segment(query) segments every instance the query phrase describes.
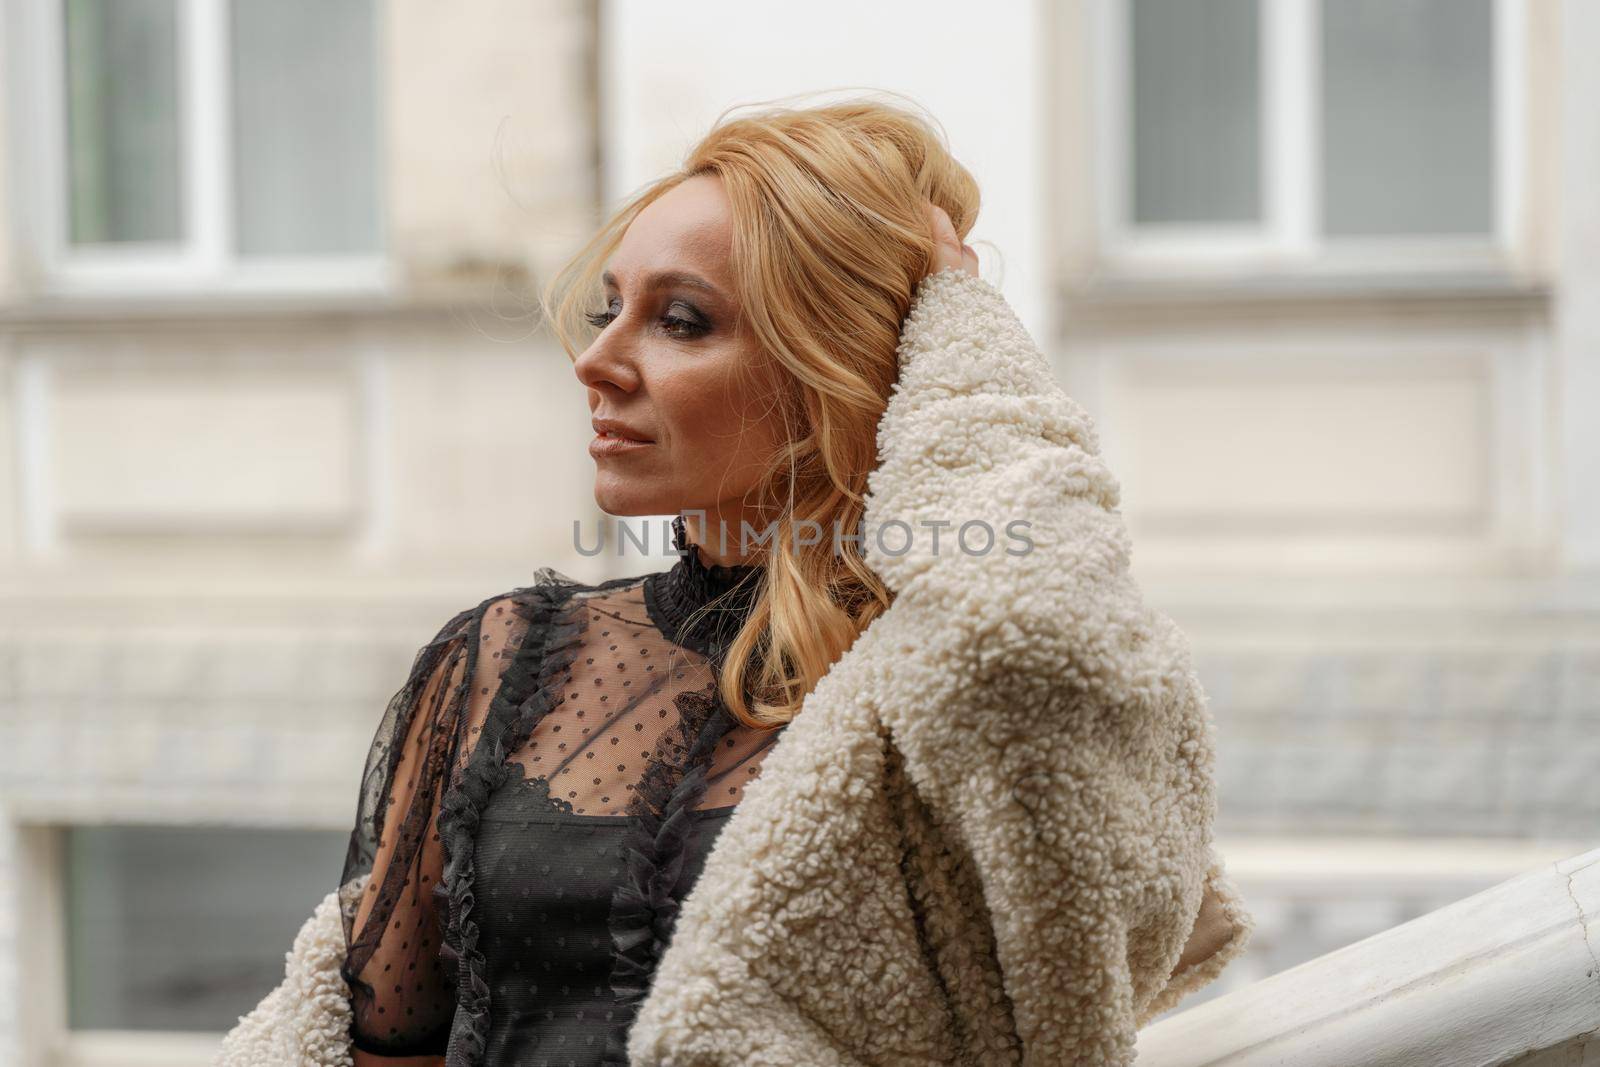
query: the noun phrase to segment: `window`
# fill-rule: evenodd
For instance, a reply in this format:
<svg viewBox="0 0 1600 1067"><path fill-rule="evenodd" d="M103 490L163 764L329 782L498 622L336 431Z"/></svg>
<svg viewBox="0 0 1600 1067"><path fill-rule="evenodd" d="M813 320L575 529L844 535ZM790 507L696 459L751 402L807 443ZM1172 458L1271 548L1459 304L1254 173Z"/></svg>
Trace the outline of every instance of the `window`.
<svg viewBox="0 0 1600 1067"><path fill-rule="evenodd" d="M65 928L65 1019L72 1033L97 1030L224 1033L283 980L284 959L298 930L324 896L337 886L349 833L309 830L136 826L87 826L65 829L62 845L62 915Z"/></svg>
<svg viewBox="0 0 1600 1067"><path fill-rule="evenodd" d="M80 247L122 242L177 243L183 236L178 80L178 32L176 4L170 0L133 0L119 3L67 0L64 10L67 171L71 244Z"/></svg>
<svg viewBox="0 0 1600 1067"><path fill-rule="evenodd" d="M37 44L28 77L39 90L24 97L38 102L29 143L44 147L29 185L38 203L35 239L45 284L65 289L380 287L383 244L380 129L379 0L50 0L23 8L27 35Z"/></svg>
<svg viewBox="0 0 1600 1067"><path fill-rule="evenodd" d="M1322 232L1331 236L1450 234L1487 235L1493 231L1493 14L1491 0L1416 0L1396 5L1390 0L1336 0L1323 6L1319 123L1323 132L1320 166Z"/></svg>
<svg viewBox="0 0 1600 1067"><path fill-rule="evenodd" d="M1520 71L1521 0L1098 0L1097 133L1103 238L1108 260L1133 268L1217 264L1280 268L1388 270L1498 266L1514 233L1515 167L1521 131L1515 120Z"/></svg>

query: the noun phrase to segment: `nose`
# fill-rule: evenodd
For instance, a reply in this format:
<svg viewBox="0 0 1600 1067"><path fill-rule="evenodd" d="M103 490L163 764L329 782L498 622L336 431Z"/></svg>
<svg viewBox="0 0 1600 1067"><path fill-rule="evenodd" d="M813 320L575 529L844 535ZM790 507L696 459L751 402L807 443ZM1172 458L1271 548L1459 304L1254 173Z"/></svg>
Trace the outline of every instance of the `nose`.
<svg viewBox="0 0 1600 1067"><path fill-rule="evenodd" d="M587 348L577 356L573 363L574 372L580 382L589 388L603 391L609 389L631 394L640 386L640 376L634 352L622 337L616 321L611 326L601 331Z"/></svg>

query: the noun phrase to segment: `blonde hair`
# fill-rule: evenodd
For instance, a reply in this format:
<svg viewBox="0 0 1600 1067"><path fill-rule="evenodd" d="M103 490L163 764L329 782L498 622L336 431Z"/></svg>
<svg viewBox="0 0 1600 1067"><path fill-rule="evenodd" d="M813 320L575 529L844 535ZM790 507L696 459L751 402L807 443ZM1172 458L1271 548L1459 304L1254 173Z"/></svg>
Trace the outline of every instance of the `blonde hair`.
<svg viewBox="0 0 1600 1067"><path fill-rule="evenodd" d="M835 553L833 532L858 533L868 473L876 464L877 426L896 378L898 337L917 284L933 264L935 246L924 203L943 207L963 240L977 217L980 197L975 178L952 157L938 123L906 109L864 97L807 108L771 107L737 118L724 111L675 172L653 181L625 202L541 292L542 311L571 359L581 353L594 333L583 313L603 300L600 273L630 223L644 208L686 179L707 173L720 177L733 214L731 265L742 319L789 386L768 417L783 418L787 441L746 501L774 532L747 618L727 649L718 689L731 714L750 727L775 727L793 720L807 694L874 618L887 609L893 597L849 540ZM823 531L818 544L796 546L796 528Z"/></svg>

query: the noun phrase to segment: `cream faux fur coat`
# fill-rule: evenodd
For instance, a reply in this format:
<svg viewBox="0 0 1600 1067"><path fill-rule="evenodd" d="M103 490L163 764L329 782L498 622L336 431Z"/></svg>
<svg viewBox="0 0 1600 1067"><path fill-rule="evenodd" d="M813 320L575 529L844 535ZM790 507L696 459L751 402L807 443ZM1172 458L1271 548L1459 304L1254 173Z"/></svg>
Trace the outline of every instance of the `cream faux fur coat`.
<svg viewBox="0 0 1600 1067"><path fill-rule="evenodd" d="M870 475L863 554L897 598L820 681L746 790L681 909L668 947L630 1032L628 1052L635 1067L833 1067L1021 1064L1052 1067L1132 1064L1137 1029L1211 980L1245 948L1253 923L1214 849L1213 725L1184 634L1145 603L1129 572L1130 543L1118 509L1119 485L1102 461L1093 420L1067 393L1000 293L988 283L949 267L922 282L901 335L899 380L879 427L880 464ZM336 894L330 894L295 939L283 983L226 1036L221 1067L350 1064L349 1015L337 969L343 937Z"/></svg>

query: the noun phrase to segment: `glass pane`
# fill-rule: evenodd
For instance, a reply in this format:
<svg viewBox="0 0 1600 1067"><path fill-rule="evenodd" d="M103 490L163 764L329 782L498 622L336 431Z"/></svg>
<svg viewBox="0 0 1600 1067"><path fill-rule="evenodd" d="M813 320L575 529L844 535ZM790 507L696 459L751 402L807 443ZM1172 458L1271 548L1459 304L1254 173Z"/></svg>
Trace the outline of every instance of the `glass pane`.
<svg viewBox="0 0 1600 1067"><path fill-rule="evenodd" d="M237 251L243 255L357 253L377 251L379 242L378 122L376 14L374 0L233 0L231 7Z"/></svg>
<svg viewBox="0 0 1600 1067"><path fill-rule="evenodd" d="M348 832L170 827L100 826L68 829L64 844L70 1027L226 1032L283 979L284 957L302 923L337 882L348 841Z"/></svg>
<svg viewBox="0 0 1600 1067"><path fill-rule="evenodd" d="M177 241L183 237L178 71L177 14L174 0L67 0L64 13L69 239L73 244L142 241Z"/></svg>
<svg viewBox="0 0 1600 1067"><path fill-rule="evenodd" d="M1330 236L1485 234L1493 227L1493 0L1338 0L1322 4L1323 225Z"/></svg>
<svg viewBox="0 0 1600 1067"><path fill-rule="evenodd" d="M1130 102L1133 223L1245 223L1262 219L1259 0L1130 0Z"/></svg>

